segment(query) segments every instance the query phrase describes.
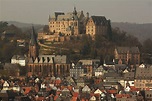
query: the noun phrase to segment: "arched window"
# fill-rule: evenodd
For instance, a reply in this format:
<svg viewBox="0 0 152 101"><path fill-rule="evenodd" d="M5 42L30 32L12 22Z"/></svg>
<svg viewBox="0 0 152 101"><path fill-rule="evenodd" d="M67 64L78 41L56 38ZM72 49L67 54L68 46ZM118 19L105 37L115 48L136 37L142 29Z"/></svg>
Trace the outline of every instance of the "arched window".
<svg viewBox="0 0 152 101"><path fill-rule="evenodd" d="M40 64L39 71L39 72L43 71L41 70L41 66Z"/></svg>

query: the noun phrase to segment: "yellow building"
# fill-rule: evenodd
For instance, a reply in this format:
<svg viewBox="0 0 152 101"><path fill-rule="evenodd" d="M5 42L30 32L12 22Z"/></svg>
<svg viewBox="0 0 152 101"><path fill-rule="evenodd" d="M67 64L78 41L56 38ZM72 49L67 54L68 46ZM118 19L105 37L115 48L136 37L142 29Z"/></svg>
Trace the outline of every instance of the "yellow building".
<svg viewBox="0 0 152 101"><path fill-rule="evenodd" d="M59 34L61 36L68 36L81 34L83 31L83 22L85 18L83 12L84 11L78 12L77 13L76 8L74 8L74 11L66 14L62 12L55 12L55 14L53 16L49 17L49 29L50 33L55 34Z"/></svg>
<svg viewBox="0 0 152 101"><path fill-rule="evenodd" d="M88 21L86 25L86 34L88 34L92 36L93 37L96 35L94 34L99 34L106 35L108 32L108 27L110 26L108 26L110 22L110 20L108 20L103 16L91 16Z"/></svg>

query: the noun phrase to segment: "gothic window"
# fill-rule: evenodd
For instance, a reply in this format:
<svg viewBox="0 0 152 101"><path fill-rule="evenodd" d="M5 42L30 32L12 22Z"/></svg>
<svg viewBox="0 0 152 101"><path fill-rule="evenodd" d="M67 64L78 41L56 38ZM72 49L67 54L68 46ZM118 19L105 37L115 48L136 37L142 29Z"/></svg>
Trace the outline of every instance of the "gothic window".
<svg viewBox="0 0 152 101"><path fill-rule="evenodd" d="M30 66L30 73L32 70L32 68L30 64L29 68Z"/></svg>
<svg viewBox="0 0 152 101"><path fill-rule="evenodd" d="M40 73L41 71L41 66L40 64L39 71Z"/></svg>

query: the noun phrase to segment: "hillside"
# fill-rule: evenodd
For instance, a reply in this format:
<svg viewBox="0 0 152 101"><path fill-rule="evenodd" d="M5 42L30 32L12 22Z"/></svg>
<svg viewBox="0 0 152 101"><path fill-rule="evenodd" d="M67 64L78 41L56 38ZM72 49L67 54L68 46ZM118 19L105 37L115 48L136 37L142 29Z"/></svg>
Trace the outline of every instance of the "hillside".
<svg viewBox="0 0 152 101"><path fill-rule="evenodd" d="M145 39L150 38L152 39L152 23L138 24L134 23L130 23L116 22L112 22L111 24L113 29L114 28L119 27L120 29L121 30L122 30L128 33L129 34L136 36L142 43ZM6 21L10 24L13 24L18 27L22 29L22 31L25 31L31 28L32 24L28 23L25 23L13 21ZM37 24L33 24L36 30L38 30L44 26L45 25Z"/></svg>
<svg viewBox="0 0 152 101"><path fill-rule="evenodd" d="M9 25L10 24L11 25L12 24L16 26L17 26L17 27L22 29L22 31L25 31L31 28L32 24L36 30L38 30L44 26L44 25L39 24L25 23L14 21L7 21Z"/></svg>
<svg viewBox="0 0 152 101"><path fill-rule="evenodd" d="M112 26L113 28L117 27L121 29L119 30L122 30L128 33L129 34L136 36L139 40L140 41L142 42L148 38L152 39L152 23L139 24L131 23L126 23L112 22Z"/></svg>

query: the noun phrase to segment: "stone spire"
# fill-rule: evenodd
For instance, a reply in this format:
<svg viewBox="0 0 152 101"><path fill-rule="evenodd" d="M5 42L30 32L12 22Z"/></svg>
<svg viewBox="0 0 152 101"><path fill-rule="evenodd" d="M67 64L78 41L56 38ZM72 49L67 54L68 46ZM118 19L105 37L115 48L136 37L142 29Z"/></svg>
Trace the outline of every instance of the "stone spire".
<svg viewBox="0 0 152 101"><path fill-rule="evenodd" d="M36 34L33 26L32 26L31 39L30 37L29 48L29 57L33 58L34 60L38 55L38 46Z"/></svg>
<svg viewBox="0 0 152 101"><path fill-rule="evenodd" d="M37 39L35 33L34 27L32 25L32 30L31 34L30 45L32 46L37 45Z"/></svg>

